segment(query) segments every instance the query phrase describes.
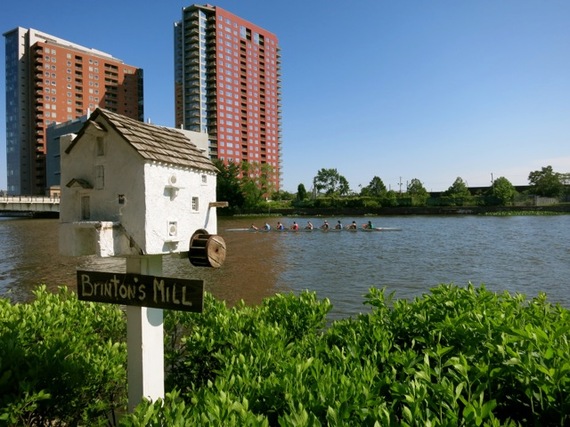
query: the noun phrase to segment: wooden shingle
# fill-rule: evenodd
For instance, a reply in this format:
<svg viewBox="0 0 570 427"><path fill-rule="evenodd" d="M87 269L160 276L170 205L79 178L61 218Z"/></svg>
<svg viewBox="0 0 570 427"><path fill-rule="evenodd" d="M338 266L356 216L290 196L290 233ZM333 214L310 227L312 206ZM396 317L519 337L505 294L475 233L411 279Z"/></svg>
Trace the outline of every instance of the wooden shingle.
<svg viewBox="0 0 570 427"><path fill-rule="evenodd" d="M84 130L88 128L90 122L98 123L104 126L107 125L112 128L146 160L209 171L217 173L218 170L207 156L183 133L175 129L144 123L110 111L98 108L91 116L74 142L79 140ZM71 151L73 144L66 151Z"/></svg>

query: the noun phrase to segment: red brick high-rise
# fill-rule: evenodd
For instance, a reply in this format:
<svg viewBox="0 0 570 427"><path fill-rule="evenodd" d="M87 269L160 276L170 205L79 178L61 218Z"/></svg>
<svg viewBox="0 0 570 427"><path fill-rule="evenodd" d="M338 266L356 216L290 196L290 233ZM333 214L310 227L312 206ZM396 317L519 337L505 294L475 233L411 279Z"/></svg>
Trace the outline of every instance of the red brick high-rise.
<svg viewBox="0 0 570 427"><path fill-rule="evenodd" d="M280 50L277 37L268 31L216 6L204 5L193 5L182 9L182 20L175 23L175 126L189 130L209 133L208 149L210 157L237 163L246 162L270 166L273 189L278 191L281 186L281 126Z"/></svg>
<svg viewBox="0 0 570 427"><path fill-rule="evenodd" d="M106 53L78 45L36 30L19 27L4 34L6 42L6 140L8 193L15 195L42 195L46 193L46 127L52 123L69 121L80 117L100 107L143 121L143 69L128 65Z"/></svg>

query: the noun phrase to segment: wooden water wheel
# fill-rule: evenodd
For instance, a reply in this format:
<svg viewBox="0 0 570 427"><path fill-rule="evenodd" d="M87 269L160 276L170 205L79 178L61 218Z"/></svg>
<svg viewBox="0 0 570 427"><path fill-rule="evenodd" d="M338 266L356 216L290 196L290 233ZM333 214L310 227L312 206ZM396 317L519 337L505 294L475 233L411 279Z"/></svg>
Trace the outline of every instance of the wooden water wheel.
<svg viewBox="0 0 570 427"><path fill-rule="evenodd" d="M226 248L224 239L218 235L211 235L205 230L198 230L193 235L190 241L190 244L188 256L191 264L198 267L208 267L219 268L225 262Z"/></svg>

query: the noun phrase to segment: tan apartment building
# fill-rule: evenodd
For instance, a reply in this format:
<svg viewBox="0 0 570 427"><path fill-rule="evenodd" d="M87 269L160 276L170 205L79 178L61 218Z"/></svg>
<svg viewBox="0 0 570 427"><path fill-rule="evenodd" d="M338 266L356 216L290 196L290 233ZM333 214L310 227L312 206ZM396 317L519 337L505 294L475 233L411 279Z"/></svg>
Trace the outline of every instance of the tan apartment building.
<svg viewBox="0 0 570 427"><path fill-rule="evenodd" d="M4 33L6 48L6 146L8 195L46 195L46 129L50 124L66 122L87 115L99 107L118 113L137 120L144 121L143 99L143 71L103 52L82 46L36 30L19 27Z"/></svg>

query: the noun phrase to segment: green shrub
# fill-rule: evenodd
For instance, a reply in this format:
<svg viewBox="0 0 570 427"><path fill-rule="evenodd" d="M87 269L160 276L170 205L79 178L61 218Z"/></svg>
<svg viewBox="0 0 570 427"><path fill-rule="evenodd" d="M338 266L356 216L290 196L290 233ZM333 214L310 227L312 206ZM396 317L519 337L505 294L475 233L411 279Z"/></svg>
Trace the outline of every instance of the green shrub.
<svg viewBox="0 0 570 427"><path fill-rule="evenodd" d="M568 310L548 303L544 294L528 300L523 296L488 292L485 287L441 285L413 301L394 300L381 289L371 289L364 299L371 311L327 324L330 302L310 292L274 296L251 308L242 304L229 308L206 293L203 314L165 311L166 397L154 403L145 401L117 422L126 426L200 425L249 426L373 426L570 425L570 322ZM0 299L0 421L8 425L116 425L111 415L125 408L125 376L124 317L121 311L108 305L78 302L67 290L51 296L42 287L33 304L13 305Z"/></svg>
<svg viewBox="0 0 570 427"><path fill-rule="evenodd" d="M61 287L59 294L50 294L43 285L35 293L35 301L29 304L11 304L6 300L0 300L0 420L8 425L50 425L55 420L62 425L82 424L88 421L89 425L107 424L126 403L126 372L125 319L121 311L107 305L81 302L70 292Z"/></svg>
<svg viewBox="0 0 570 427"><path fill-rule="evenodd" d="M185 353L193 352L192 359L185 357L186 368L199 365L201 360L215 360L205 383L190 382L192 375L178 375L176 387L182 387L184 400L198 404L197 411L203 413L208 402L218 401L221 393L253 417L261 416L272 425L375 425L468 425L563 424L568 423L570 351L568 347L568 311L549 305L543 295L527 302L522 296L498 295L487 291L484 287L441 285L428 294L411 302L386 298L383 291L371 289L365 300L374 308L370 313L338 321L323 329L321 320L327 310L310 294L304 294L296 304L293 297L277 295L260 306L218 310L209 321L207 330L197 325L185 341ZM311 310L321 310L317 316L309 316Z"/></svg>

